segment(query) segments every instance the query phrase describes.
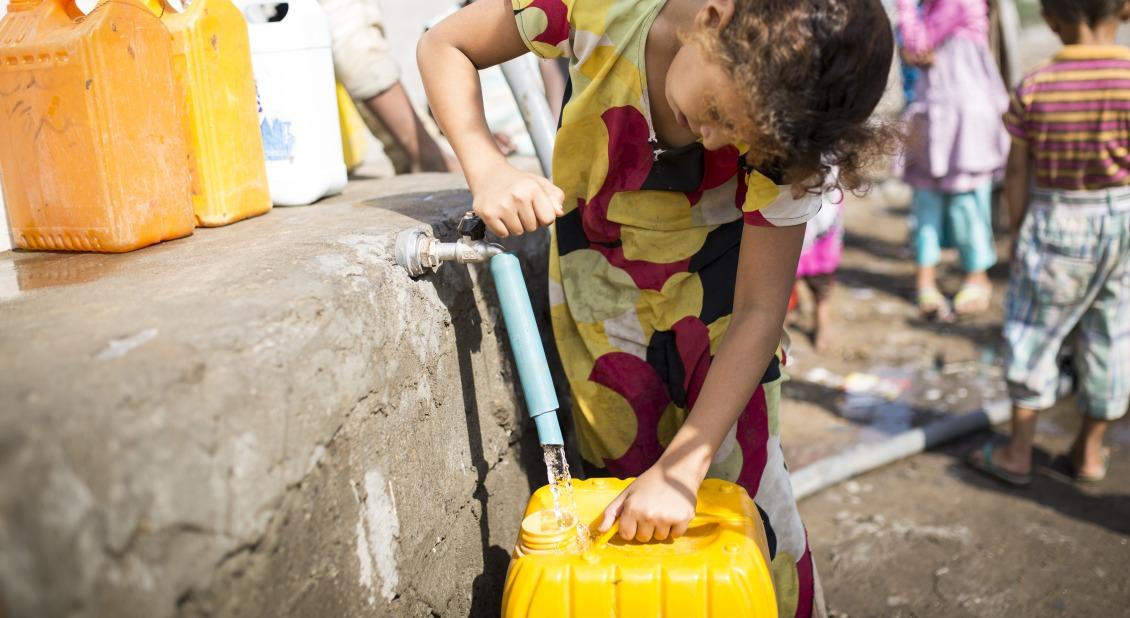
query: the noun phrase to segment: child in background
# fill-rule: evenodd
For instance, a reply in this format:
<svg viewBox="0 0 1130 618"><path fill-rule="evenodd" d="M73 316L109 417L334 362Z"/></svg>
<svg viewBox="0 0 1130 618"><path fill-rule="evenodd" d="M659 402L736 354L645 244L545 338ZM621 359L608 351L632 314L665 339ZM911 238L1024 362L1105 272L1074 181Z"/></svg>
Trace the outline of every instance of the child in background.
<svg viewBox="0 0 1130 618"><path fill-rule="evenodd" d="M987 443L968 460L978 469L1015 486L1030 484L1036 413L1055 404L1059 374L1057 354L1074 330L1074 357L1079 383L1078 404L1085 417L1071 449L1059 461L1076 480L1094 483L1106 477L1106 453L1101 444L1109 423L1125 415L1130 398L1130 154L1130 49L1115 45L1116 30L1130 14L1126 0L1041 0L1044 18L1066 46L1046 64L1024 78L1013 96L1004 122L1013 138L1006 184L1014 251L1003 329L1007 347L1005 359L1006 378L1013 403L1011 440L1001 449ZM1033 169L1035 189L1029 192Z"/></svg>
<svg viewBox="0 0 1130 618"><path fill-rule="evenodd" d="M778 438L782 325L807 221L819 210L829 160L838 163L840 185L856 187L875 147L877 130L867 123L885 88L893 53L893 35L879 0L478 0L429 31L419 43L418 58L429 99L464 168L478 214L498 236L530 232L555 222L550 249L550 304L555 339L569 381L582 455L594 473L638 478L606 509L601 532L618 520L620 537L644 542L682 536L694 514L697 490L706 475L739 482L760 506L771 543L770 558L781 616L823 614L822 597ZM476 70L529 52L545 57L566 57L570 63L571 90L556 137L552 182L515 169L494 149L484 121Z"/></svg>
<svg viewBox="0 0 1130 618"><path fill-rule="evenodd" d="M948 303L937 287L936 270L947 229L952 232L966 277L953 302L959 315L987 310L992 288L986 271L997 261L991 222L991 197L994 178L1003 168L1007 154L1008 138L999 120L1007 106L1007 93L989 47L989 20L985 0L926 0L920 8L915 0L898 0L899 27L906 54L923 68L912 104L907 109L909 132L905 179L914 189L912 209L917 260L917 304L924 314L934 315L948 311Z"/></svg>
<svg viewBox="0 0 1130 618"><path fill-rule="evenodd" d="M827 351L830 323L830 306L828 300L835 283L835 274L841 262L843 250L843 192L831 191L826 194L822 210L808 223L797 270L798 288L802 283L807 286L812 294L814 305L814 316L812 338L813 347L819 352Z"/></svg>

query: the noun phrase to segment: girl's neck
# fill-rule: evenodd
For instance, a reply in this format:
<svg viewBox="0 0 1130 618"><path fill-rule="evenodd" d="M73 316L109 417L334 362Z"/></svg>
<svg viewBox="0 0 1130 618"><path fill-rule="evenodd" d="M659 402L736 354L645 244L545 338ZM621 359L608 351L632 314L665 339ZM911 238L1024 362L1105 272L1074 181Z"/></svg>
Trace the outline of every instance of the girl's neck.
<svg viewBox="0 0 1130 618"><path fill-rule="evenodd" d="M704 0L666 0L652 26L652 30L662 34L655 40L649 40L649 43L664 43L663 47L669 50L672 58L682 44L680 34L689 34L693 27L695 16L704 3Z"/></svg>

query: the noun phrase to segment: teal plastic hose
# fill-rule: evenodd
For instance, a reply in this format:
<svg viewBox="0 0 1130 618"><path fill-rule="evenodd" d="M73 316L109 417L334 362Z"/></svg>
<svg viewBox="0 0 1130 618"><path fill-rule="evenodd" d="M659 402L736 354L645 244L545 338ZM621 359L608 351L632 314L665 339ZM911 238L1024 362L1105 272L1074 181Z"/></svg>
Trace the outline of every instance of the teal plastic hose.
<svg viewBox="0 0 1130 618"><path fill-rule="evenodd" d="M498 295L503 316L530 416L534 419L540 443L544 445L564 445L556 412L560 408L553 384L545 353L535 319L519 261L513 254L501 254L492 257L490 265Z"/></svg>

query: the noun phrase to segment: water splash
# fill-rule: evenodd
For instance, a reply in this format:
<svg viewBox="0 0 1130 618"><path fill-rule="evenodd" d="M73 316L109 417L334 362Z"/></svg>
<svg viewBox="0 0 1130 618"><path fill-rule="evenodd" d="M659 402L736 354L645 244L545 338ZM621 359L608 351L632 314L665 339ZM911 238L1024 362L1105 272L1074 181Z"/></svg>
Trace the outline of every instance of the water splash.
<svg viewBox="0 0 1130 618"><path fill-rule="evenodd" d="M563 446L559 445L543 445L544 457L549 485L553 501L553 511L558 527L576 526L576 540L569 549L571 552L581 553L588 549L591 539L591 535L586 525L580 521L578 516L570 471Z"/></svg>

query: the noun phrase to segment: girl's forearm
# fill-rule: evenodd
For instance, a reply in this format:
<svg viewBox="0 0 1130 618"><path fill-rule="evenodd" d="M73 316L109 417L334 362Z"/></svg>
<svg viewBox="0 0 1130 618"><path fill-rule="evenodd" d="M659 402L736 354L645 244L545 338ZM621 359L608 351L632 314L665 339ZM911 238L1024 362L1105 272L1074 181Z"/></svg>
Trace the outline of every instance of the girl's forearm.
<svg viewBox="0 0 1130 618"><path fill-rule="evenodd" d="M687 419L665 451L659 462L671 477L694 487L701 483L721 443L747 407L774 353L779 345L790 292L794 284L797 265L806 225L773 228L745 225L742 236L731 321L716 354L699 395Z"/></svg>
<svg viewBox="0 0 1130 618"><path fill-rule="evenodd" d="M451 144L459 160L470 187L474 191L477 183L491 173L499 164L506 164L506 157L498 150L485 119L481 88L477 69L465 53L445 40L440 32L430 31L424 35L417 48L417 60L430 106L437 122Z"/></svg>
<svg viewBox="0 0 1130 618"><path fill-rule="evenodd" d="M725 336L716 354L699 396L687 419L663 454L660 461L672 475L687 483L700 483L705 476L713 458L728 433L745 410L780 342L785 309L783 304L779 308L775 306L761 306L735 310Z"/></svg>

